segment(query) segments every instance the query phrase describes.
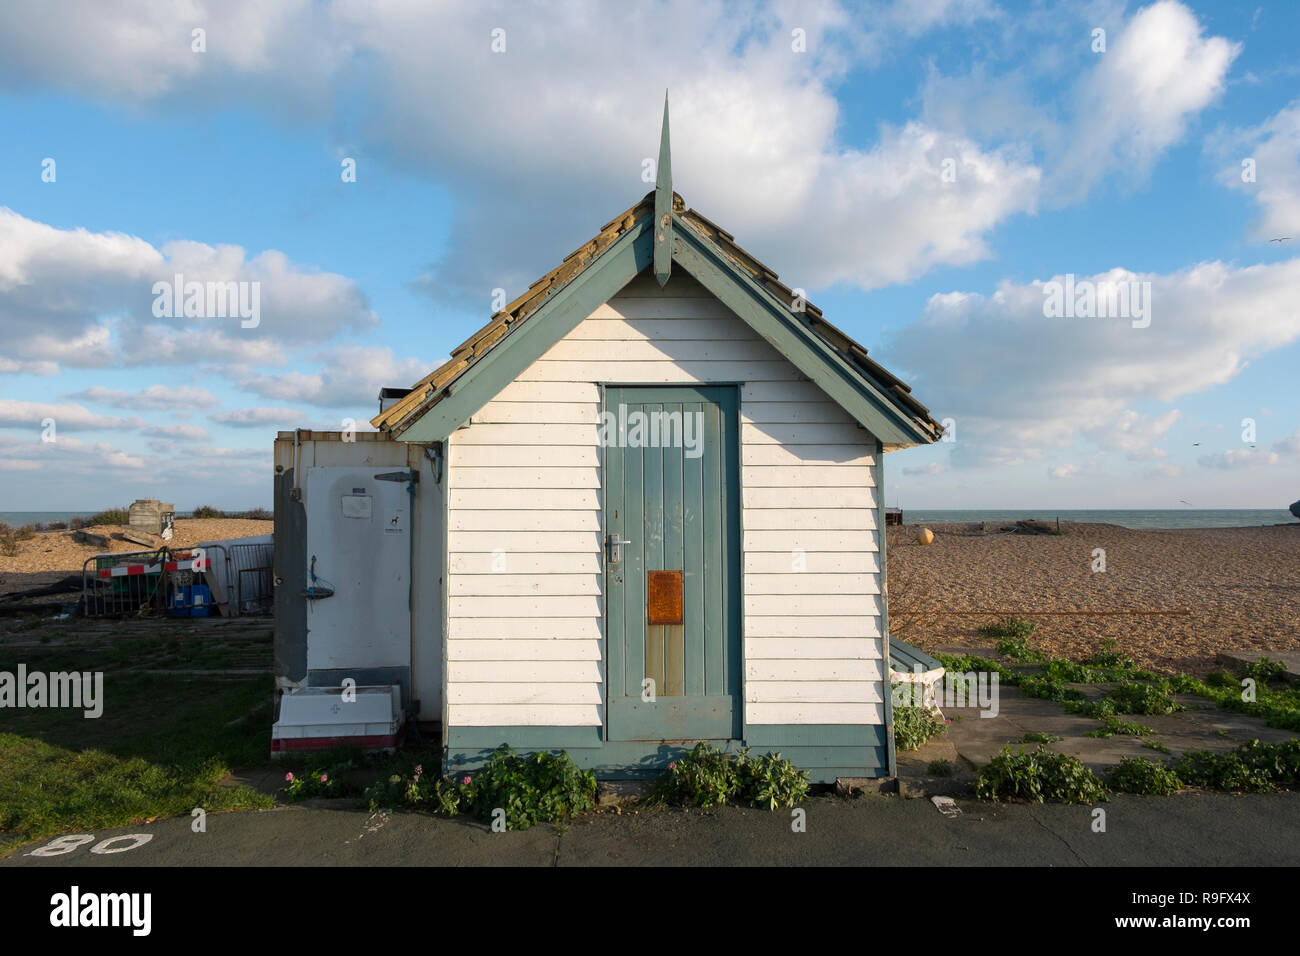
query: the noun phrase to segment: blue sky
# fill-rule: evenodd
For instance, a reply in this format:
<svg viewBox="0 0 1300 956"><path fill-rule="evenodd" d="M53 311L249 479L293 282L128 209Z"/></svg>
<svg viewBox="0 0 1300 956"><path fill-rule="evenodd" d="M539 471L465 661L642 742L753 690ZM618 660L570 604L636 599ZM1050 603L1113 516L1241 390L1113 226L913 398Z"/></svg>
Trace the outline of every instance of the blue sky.
<svg viewBox="0 0 1300 956"><path fill-rule="evenodd" d="M906 381L939 418L952 418L956 440L889 456L889 503L926 508L1283 507L1300 495L1300 120L1299 7L1290 3L1005 3L959 0L891 4L581 3L570 4L330 2L147 4L71 0L37 11L11 6L0 13L0 473L9 510L90 510L144 497L236 508L270 504L270 446L276 430L368 420L380 385L410 385L488 318L493 288L514 296L646 191L641 162L656 152L663 88L671 89L675 186L691 206L722 225ZM154 316L152 285L181 271L193 280L261 283L261 323ZM1149 288L1149 326L1121 317L1046 317L1042 284L1066 277ZM355 183L340 176L347 158L357 162ZM492 30L504 30L505 50L492 51Z"/></svg>

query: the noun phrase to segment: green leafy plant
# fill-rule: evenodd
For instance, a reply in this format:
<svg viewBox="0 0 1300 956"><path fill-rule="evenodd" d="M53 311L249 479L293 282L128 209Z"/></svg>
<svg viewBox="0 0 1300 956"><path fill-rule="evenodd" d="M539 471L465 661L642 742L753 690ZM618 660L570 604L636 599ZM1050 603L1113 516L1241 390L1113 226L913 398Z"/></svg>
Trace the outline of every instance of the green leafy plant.
<svg viewBox="0 0 1300 956"><path fill-rule="evenodd" d="M945 720L934 711L923 707L905 706L898 706L893 708L895 747L900 750L917 750L933 737L943 732L947 726Z"/></svg>
<svg viewBox="0 0 1300 956"><path fill-rule="evenodd" d="M526 829L539 822L558 822L595 807L597 785L594 772L579 769L567 752L552 753L540 752L522 757L503 743L488 759L479 771L464 776L459 782L460 800L458 804L483 821L491 820L496 809L504 810L507 829Z"/></svg>
<svg viewBox="0 0 1300 956"><path fill-rule="evenodd" d="M1300 737L1275 743L1263 743L1258 740L1251 740L1229 753L1217 753L1209 751L1192 751L1185 754L1173 767L1180 777L1189 785L1239 792L1265 792L1280 786L1293 786L1300 782Z"/></svg>
<svg viewBox="0 0 1300 956"><path fill-rule="evenodd" d="M1145 683L1126 681L1110 692L1109 696L1116 704L1116 713L1150 715L1168 714L1184 709L1174 699L1170 689L1163 684Z"/></svg>
<svg viewBox="0 0 1300 956"><path fill-rule="evenodd" d="M1085 733L1085 737L1106 739L1117 735L1141 737L1155 733L1154 729L1134 722L1123 721L1113 715L1108 715L1102 718L1102 726L1095 730Z"/></svg>
<svg viewBox="0 0 1300 956"><path fill-rule="evenodd" d="M954 771L952 763L945 759L938 759L929 762L927 765L927 774L934 776L948 777L952 775Z"/></svg>
<svg viewBox="0 0 1300 956"><path fill-rule="evenodd" d="M771 810L794 807L806 797L810 784L808 773L797 768L778 753L771 753L751 759L746 748L736 759L739 798L750 805Z"/></svg>
<svg viewBox="0 0 1300 956"><path fill-rule="evenodd" d="M1135 663L1131 657L1118 651L1113 637L1104 640L1101 648L1083 661L1085 665L1129 671L1135 669Z"/></svg>
<svg viewBox="0 0 1300 956"><path fill-rule="evenodd" d="M701 741L687 754L669 763L667 770L656 782L649 797L649 802L701 807L721 806L733 801L771 810L781 807L793 807L805 797L810 786L809 776L776 752L753 758L747 747L734 757Z"/></svg>
<svg viewBox="0 0 1300 956"><path fill-rule="evenodd" d="M1258 661L1246 664L1243 670L1243 676L1254 679L1260 683L1269 683L1281 679L1286 673L1286 665L1279 661L1274 661L1262 656Z"/></svg>
<svg viewBox="0 0 1300 956"><path fill-rule="evenodd" d="M224 513L220 510L211 506L204 505L194 508L191 513L191 517L197 519L202 519L221 518L225 517Z"/></svg>
<svg viewBox="0 0 1300 956"><path fill-rule="evenodd" d="M1106 789L1101 780L1076 757L1051 751L1040 745L1028 752L1022 747L1015 753L1007 745L977 774L976 795L981 799L994 801L1000 800L1023 799L1041 803L1050 800L1072 803L1092 803L1106 800Z"/></svg>
<svg viewBox="0 0 1300 956"><path fill-rule="evenodd" d="M1170 689L1164 681L1156 683L1125 681L1112 690L1108 696L1096 701L1075 704L1069 708L1081 714L1104 720L1116 714L1165 715L1184 709L1174 699Z"/></svg>
<svg viewBox="0 0 1300 956"><path fill-rule="evenodd" d="M1044 659L1042 653L1033 649L1029 645L1028 640L1036 629L1036 624L1017 616L1011 616L999 622L983 625L978 629L978 633L985 639L997 641L996 650L998 654L1019 661L1039 661Z"/></svg>
<svg viewBox="0 0 1300 956"><path fill-rule="evenodd" d="M1165 766L1145 758L1125 757L1111 773L1110 781L1112 789L1119 792L1142 795L1170 795L1183 788L1182 782L1176 772Z"/></svg>
<svg viewBox="0 0 1300 956"><path fill-rule="evenodd" d="M1044 676L1027 676L1022 678L1019 685L1021 693L1025 696L1063 702L1083 700L1085 696L1082 692L1076 689L1066 687L1063 682Z"/></svg>
<svg viewBox="0 0 1300 956"><path fill-rule="evenodd" d="M1168 746L1157 740L1148 740L1143 742L1143 746L1154 751L1164 754L1170 754L1171 752Z"/></svg>
<svg viewBox="0 0 1300 956"><path fill-rule="evenodd" d="M740 781L735 762L727 754L701 741L686 755L669 763L667 772L658 780L654 795L666 803L702 807L725 805L740 790Z"/></svg>
<svg viewBox="0 0 1300 956"><path fill-rule="evenodd" d="M1043 732L1028 732L1023 735L1019 742L1027 744L1037 743L1038 744L1049 744L1059 742L1065 739L1061 736Z"/></svg>
<svg viewBox="0 0 1300 956"><path fill-rule="evenodd" d="M1001 621L984 625L978 628L978 632L987 639L1026 639L1032 635L1037 625L1021 617L1012 615Z"/></svg>
<svg viewBox="0 0 1300 956"><path fill-rule="evenodd" d="M340 789L339 773L346 767L316 769L299 773L287 772L285 776L285 786L279 791L287 801L294 802L313 797L333 797L339 795Z"/></svg>

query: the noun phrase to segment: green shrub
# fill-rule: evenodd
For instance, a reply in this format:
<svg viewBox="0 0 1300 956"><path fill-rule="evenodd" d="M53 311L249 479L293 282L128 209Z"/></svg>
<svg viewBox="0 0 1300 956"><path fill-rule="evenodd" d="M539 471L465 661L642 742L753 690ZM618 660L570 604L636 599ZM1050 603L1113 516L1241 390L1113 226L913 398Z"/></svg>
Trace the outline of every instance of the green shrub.
<svg viewBox="0 0 1300 956"><path fill-rule="evenodd" d="M1117 713L1149 715L1169 714L1183 709L1174 699L1170 690L1161 684L1141 683L1126 681L1110 692L1109 696L1115 703Z"/></svg>
<svg viewBox="0 0 1300 956"><path fill-rule="evenodd" d="M1102 726L1095 730L1085 733L1085 737L1105 739L1117 735L1141 737L1155 733L1154 729L1134 722L1123 721L1111 714L1102 718Z"/></svg>
<svg viewBox="0 0 1300 956"><path fill-rule="evenodd" d="M195 507L191 513L191 517L197 519L202 519L221 518L225 517L224 513L220 510L211 506L204 505Z"/></svg>
<svg viewBox="0 0 1300 956"><path fill-rule="evenodd" d="M1257 740L1251 740L1229 753L1221 754L1208 751L1194 751L1186 753L1174 766L1175 772L1189 785L1230 791L1251 792L1265 792L1280 786L1300 784L1300 737L1277 743L1262 743Z"/></svg>
<svg viewBox="0 0 1300 956"><path fill-rule="evenodd" d="M114 508L87 516L73 518L71 524L74 529L80 529L97 526L118 526L128 524L129 518L128 510L124 508Z"/></svg>
<svg viewBox="0 0 1300 956"><path fill-rule="evenodd" d="M946 722L934 711L923 707L907 706L895 706L893 710L895 747L899 750L917 750L933 737L943 732L946 728Z"/></svg>
<svg viewBox="0 0 1300 956"><path fill-rule="evenodd" d="M984 637L991 640L1002 639L1026 639L1030 637L1036 628L1036 624L1018 616L1012 615L999 622L983 625L978 628L978 632Z"/></svg>
<svg viewBox="0 0 1300 956"><path fill-rule="evenodd" d="M1083 700L1085 696L1082 692L1065 686L1061 681L1041 676L1025 676L1020 682L1019 686L1022 694L1029 697L1052 700L1057 702L1076 701Z"/></svg>
<svg viewBox="0 0 1300 956"><path fill-rule="evenodd" d="M1184 709L1175 700L1166 682L1149 683L1125 681L1111 691L1109 696L1096 701L1075 704L1070 707L1074 712L1104 720L1118 714L1163 715Z"/></svg>
<svg viewBox="0 0 1300 956"><path fill-rule="evenodd" d="M929 762L927 765L927 772L929 775L947 777L952 775L954 769L952 763L945 759L938 759Z"/></svg>
<svg viewBox="0 0 1300 956"><path fill-rule="evenodd" d="M1014 687L1022 682L1022 674L993 660L967 654L959 656L936 652L935 657L944 667L949 674L962 673L998 673L1001 682Z"/></svg>
<svg viewBox="0 0 1300 956"><path fill-rule="evenodd" d="M728 755L708 744L700 742L686 755L669 763L667 772L659 779L653 793L659 799L670 804L703 807L724 805L739 792L740 783L735 762Z"/></svg>
<svg viewBox="0 0 1300 956"><path fill-rule="evenodd" d="M1135 669L1135 663L1132 658L1118 651L1114 639L1108 637L1103 643L1101 649L1084 659L1083 663L1090 666L1128 671Z"/></svg>
<svg viewBox="0 0 1300 956"><path fill-rule="evenodd" d="M1061 736L1043 732L1026 732L1018 742L1028 744L1034 743L1041 744L1047 744L1059 742L1065 739Z"/></svg>
<svg viewBox="0 0 1300 956"><path fill-rule="evenodd" d="M978 633L985 639L998 641L996 648L998 654L1019 661L1038 661L1043 659L1043 655L1029 647L1028 640L1035 630L1037 625L1021 617L1011 616L999 622L983 625L978 628Z"/></svg>
<svg viewBox="0 0 1300 956"><path fill-rule="evenodd" d="M1141 795L1170 795L1182 789L1182 782L1174 771L1165 766L1144 758L1125 757L1111 773L1111 786L1115 791Z"/></svg>
<svg viewBox="0 0 1300 956"><path fill-rule="evenodd" d="M1044 655L1030 647L1027 638L1021 637L1010 637L999 640L996 646L996 652L1000 655L1008 657L1019 662L1043 661Z"/></svg>
<svg viewBox="0 0 1300 956"><path fill-rule="evenodd" d="M793 807L805 797L810 786L808 775L777 753L752 758L747 747L734 757L700 741L688 754L669 763L667 770L656 782L649 797L650 802L699 807L722 806L733 800L771 810L781 807Z"/></svg>
<svg viewBox="0 0 1300 956"><path fill-rule="evenodd" d="M567 752L552 753L540 752L523 757L503 743L489 758L481 769L462 778L459 783L460 798L457 807L463 807L481 820L491 821L495 810L504 810L507 830L526 829L539 822L556 822L595 808L597 786L594 772L579 769Z"/></svg>
<svg viewBox="0 0 1300 956"><path fill-rule="evenodd" d="M770 810L795 807L806 795L811 784L807 773L797 768L778 753L769 753L755 759L749 757L747 748L737 757L738 796L743 802Z"/></svg>
<svg viewBox="0 0 1300 956"><path fill-rule="evenodd" d="M1051 751L1040 745L1027 753L1023 747L1013 753L1007 745L977 774L975 795L984 800L1024 799L1040 803L1049 800L1071 803L1091 803L1106 800L1106 789L1101 780L1076 757Z"/></svg>
<svg viewBox="0 0 1300 956"><path fill-rule="evenodd" d="M1246 664L1242 676L1255 679L1259 683L1269 683L1281 679L1286 672L1286 665L1278 661L1274 661L1262 656L1258 661Z"/></svg>

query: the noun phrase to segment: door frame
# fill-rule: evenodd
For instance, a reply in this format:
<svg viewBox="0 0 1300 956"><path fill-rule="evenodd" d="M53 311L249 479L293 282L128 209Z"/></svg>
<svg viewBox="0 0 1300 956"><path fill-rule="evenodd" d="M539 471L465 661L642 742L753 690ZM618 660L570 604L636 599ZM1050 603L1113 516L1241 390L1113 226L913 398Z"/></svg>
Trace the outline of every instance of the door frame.
<svg viewBox="0 0 1300 956"><path fill-rule="evenodd" d="M634 389L711 392L721 391L729 396L730 403L719 403L713 398L705 398L721 407L723 447L730 452L723 463L720 506L724 528L724 593L729 596L724 612L726 671L729 694L709 696L658 697L655 703L644 702L626 686L622 698L611 695L611 661L617 660L625 681L628 667L621 647L616 655L611 655L609 562L607 548L610 476L608 444L601 447L600 466L600 537L602 597L602 652L601 671L604 684L604 717L601 735L605 741L741 741L744 727L743 604L743 511L741 491L741 382L611 382L598 384L600 413L607 411L609 390ZM699 736L669 737L659 734L628 732L619 737L618 725L626 721L635 722L638 714L649 708L667 708L683 722L704 733Z"/></svg>

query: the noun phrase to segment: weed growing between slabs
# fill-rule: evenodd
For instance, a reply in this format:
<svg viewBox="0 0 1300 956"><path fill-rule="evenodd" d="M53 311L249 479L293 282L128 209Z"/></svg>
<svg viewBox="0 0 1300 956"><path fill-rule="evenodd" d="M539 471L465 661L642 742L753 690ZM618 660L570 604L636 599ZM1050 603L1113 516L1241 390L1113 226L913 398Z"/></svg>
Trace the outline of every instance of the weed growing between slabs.
<svg viewBox="0 0 1300 956"><path fill-rule="evenodd" d="M1131 658L1115 651L1111 641L1099 652L1078 663L1061 657L1043 661L1037 673L1029 674L987 658L971 655L935 654L949 672L997 672L1001 684L1018 687L1025 696L1057 701L1067 710L1104 721L1116 715L1162 715L1183 709L1172 696L1178 693L1191 694L1211 701L1221 707L1263 720L1268 726L1300 732L1300 688L1281 681L1284 666L1264 658L1246 667L1243 677L1253 680L1254 700L1244 694L1241 680L1219 669L1202 680L1184 674L1165 676L1137 668ZM1066 685L1074 683L1119 683L1101 700L1088 701L1084 692Z"/></svg>
<svg viewBox="0 0 1300 956"><path fill-rule="evenodd" d="M1178 693L1194 694L1225 708L1259 718L1274 727L1300 731L1300 689L1282 683L1283 666L1264 657L1245 668L1242 676L1254 682L1254 700L1244 693L1242 680L1224 671L1215 671L1203 681L1186 675L1164 676L1136 668L1132 659L1116 650L1112 641L1080 663L1061 658L1043 660L1015 642L1029 636L1024 628L1004 625L981 629L986 637L1001 639L997 652L1013 659L1041 664L1033 674L978 656L935 655L950 672L997 672L1000 682L1019 687L1023 695L1057 701L1065 710L1098 719L1099 727L1085 736L1100 738L1121 735L1144 737L1155 732L1141 723L1124 720L1120 715L1163 715L1183 710L1173 696ZM1250 741L1227 755L1206 751L1189 752L1169 766L1144 758L1125 758L1109 773L1114 792L1161 796L1194 787L1236 792L1261 792L1300 785L1300 738L1278 743ZM1037 750L1013 752L1009 744L977 775L977 796L991 800L1024 799L1037 801L1092 802L1106 799L1107 786L1076 759L1040 746L1060 739L1047 734L1026 734L1021 743L1041 743ZM1067 684L1116 683L1104 697L1090 702L1083 692ZM1168 753L1168 748L1152 740L1145 745L1158 752Z"/></svg>

